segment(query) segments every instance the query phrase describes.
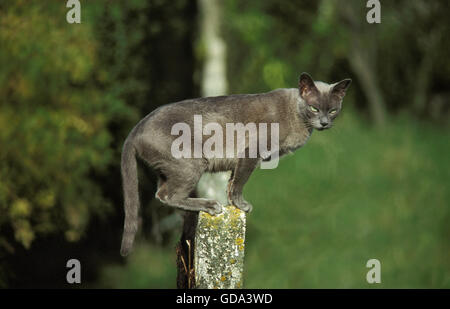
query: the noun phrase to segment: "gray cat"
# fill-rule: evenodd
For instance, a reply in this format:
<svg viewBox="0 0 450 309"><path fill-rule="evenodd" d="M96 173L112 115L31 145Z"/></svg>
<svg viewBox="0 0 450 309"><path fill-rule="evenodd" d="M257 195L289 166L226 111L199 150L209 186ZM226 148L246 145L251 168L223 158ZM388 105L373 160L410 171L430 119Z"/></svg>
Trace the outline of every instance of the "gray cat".
<svg viewBox="0 0 450 309"><path fill-rule="evenodd" d="M322 130L330 128L342 107L342 100L352 80L346 79L335 84L331 84L315 81L306 73L301 73L298 88L278 89L267 93L236 95L191 99L162 106L149 114L136 125L127 137L123 147L121 163L124 197L125 220L121 251L122 256L127 255L131 249L138 226L138 217L139 199L136 154L158 173L158 187L155 197L165 204L189 211L204 211L214 215L222 212L222 206L215 200L190 197L203 172L231 171L227 194L229 203L247 212L252 210L251 204L244 200L242 194L244 186L251 174L261 161L271 159L258 152L256 157L249 157L247 147L245 150L247 155L243 158L175 158L171 151L172 144L177 137L172 134L172 127L178 123L185 123L192 128L194 115L201 115L205 124L211 122L218 123L224 130L227 123L279 124L278 140L279 156L294 151L304 145L312 133L313 129ZM204 136L200 143L206 142Z"/></svg>

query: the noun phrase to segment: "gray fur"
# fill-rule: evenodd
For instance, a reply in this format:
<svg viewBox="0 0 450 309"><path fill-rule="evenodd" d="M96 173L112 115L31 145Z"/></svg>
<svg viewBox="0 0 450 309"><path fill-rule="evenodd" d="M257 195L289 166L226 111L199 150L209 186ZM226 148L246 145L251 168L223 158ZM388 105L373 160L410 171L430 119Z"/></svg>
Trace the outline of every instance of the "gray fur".
<svg viewBox="0 0 450 309"><path fill-rule="evenodd" d="M263 159L259 153L257 158L226 158L222 159L192 158L175 159L171 153L171 144L178 137L171 135L171 129L174 124L181 122L187 123L192 129L194 115L203 115L203 126L209 122L219 123L223 129L223 139L226 140L225 123L268 123L279 123L279 151L281 155L294 151L304 145L311 135L314 128L321 130L331 127L331 122L337 115L341 108L341 103L346 90L350 83L350 79L331 85L320 82L313 82L310 76L303 72L299 81L299 88L279 89L266 93L236 95L191 99L162 106L148 115L135 126L124 143L121 165L123 182L125 219L121 253L124 257L131 249L138 226L138 210L139 206L136 155L153 167L158 174L158 189L155 196L164 204L188 211L204 211L213 215L221 213L223 207L217 201L199 198L189 198L203 172L233 171L228 186L228 202L247 212L252 211L252 205L243 199L242 194L243 188L253 171ZM319 121L326 116L327 125L322 126ZM325 114L332 109L338 110L333 116ZM319 112L315 113L311 111L311 105L316 107ZM203 141L209 137L203 137Z"/></svg>

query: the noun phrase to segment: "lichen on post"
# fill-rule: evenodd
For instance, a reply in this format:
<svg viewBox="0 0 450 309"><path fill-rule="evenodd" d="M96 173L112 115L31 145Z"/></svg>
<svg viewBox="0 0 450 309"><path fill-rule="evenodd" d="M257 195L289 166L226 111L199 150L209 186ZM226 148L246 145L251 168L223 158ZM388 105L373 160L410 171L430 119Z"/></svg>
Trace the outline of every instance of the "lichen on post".
<svg viewBox="0 0 450 309"><path fill-rule="evenodd" d="M229 289L242 288L243 280L246 217L244 212L233 206L225 206L221 215L212 216L204 212L200 212L195 235L195 241L194 264L196 288L217 289Z"/></svg>

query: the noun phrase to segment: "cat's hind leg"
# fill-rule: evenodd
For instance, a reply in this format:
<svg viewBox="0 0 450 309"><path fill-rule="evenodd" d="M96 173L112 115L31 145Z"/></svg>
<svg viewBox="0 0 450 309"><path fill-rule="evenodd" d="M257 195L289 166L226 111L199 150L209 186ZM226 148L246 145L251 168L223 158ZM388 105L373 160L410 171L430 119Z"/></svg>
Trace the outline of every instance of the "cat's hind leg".
<svg viewBox="0 0 450 309"><path fill-rule="evenodd" d="M220 214L222 211L222 206L218 201L201 198L189 198L190 194L194 191L197 184L203 172L201 168L193 166L179 165L178 164L172 166L164 172L165 179L160 179L159 185L155 197L165 204L170 206L189 211L203 211L213 215Z"/></svg>

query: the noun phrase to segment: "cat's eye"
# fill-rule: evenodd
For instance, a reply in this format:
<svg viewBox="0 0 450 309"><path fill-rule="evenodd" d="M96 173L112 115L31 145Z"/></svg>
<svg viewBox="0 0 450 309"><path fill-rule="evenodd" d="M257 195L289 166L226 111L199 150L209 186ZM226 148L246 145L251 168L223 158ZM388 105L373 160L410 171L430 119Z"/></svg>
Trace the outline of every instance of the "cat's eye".
<svg viewBox="0 0 450 309"><path fill-rule="evenodd" d="M309 106L311 111L315 113L317 113L319 110L313 106L311 105Z"/></svg>
<svg viewBox="0 0 450 309"><path fill-rule="evenodd" d="M329 115L330 113L332 115L337 113L337 110L335 109L333 109L329 111Z"/></svg>

